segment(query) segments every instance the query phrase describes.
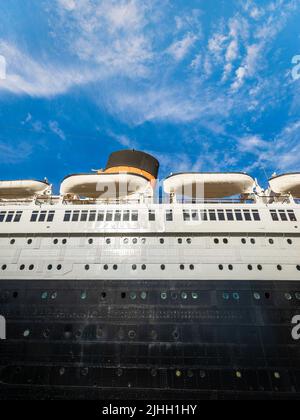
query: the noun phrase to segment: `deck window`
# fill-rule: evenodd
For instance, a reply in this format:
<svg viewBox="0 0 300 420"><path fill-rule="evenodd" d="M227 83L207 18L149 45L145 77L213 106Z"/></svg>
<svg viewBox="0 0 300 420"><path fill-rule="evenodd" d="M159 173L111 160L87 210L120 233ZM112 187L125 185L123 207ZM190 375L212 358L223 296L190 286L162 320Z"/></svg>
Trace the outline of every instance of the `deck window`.
<svg viewBox="0 0 300 420"><path fill-rule="evenodd" d="M80 221L82 222L86 222L88 219L88 211L82 211L81 214Z"/></svg>
<svg viewBox="0 0 300 420"><path fill-rule="evenodd" d="M30 222L35 222L37 221L39 212L35 211L34 211L31 216Z"/></svg>
<svg viewBox="0 0 300 420"><path fill-rule="evenodd" d="M20 211L18 211L15 216L14 221L16 223L20 222L21 218L23 213Z"/></svg>
<svg viewBox="0 0 300 420"><path fill-rule="evenodd" d="M47 222L53 222L55 213L54 211L51 211L48 213Z"/></svg>
<svg viewBox="0 0 300 420"><path fill-rule="evenodd" d="M96 211L91 211L89 215L89 222L95 222L96 220Z"/></svg>
<svg viewBox="0 0 300 420"><path fill-rule="evenodd" d="M132 212L132 216L131 218L133 222L138 222L139 218L139 214L138 211L134 211Z"/></svg>
<svg viewBox="0 0 300 420"><path fill-rule="evenodd" d="M210 221L217 221L216 212L215 210L209 210L209 215Z"/></svg>
<svg viewBox="0 0 300 420"><path fill-rule="evenodd" d="M272 220L275 221L279 221L279 218L276 210L273 210L269 213L271 213Z"/></svg>
<svg viewBox="0 0 300 420"><path fill-rule="evenodd" d="M189 210L185 210L183 211L183 215L184 221L185 221L187 222L191 220L190 212Z"/></svg>
<svg viewBox="0 0 300 420"><path fill-rule="evenodd" d="M66 211L64 217L64 222L70 222L71 218L71 216L72 212L70 211Z"/></svg>
<svg viewBox="0 0 300 420"><path fill-rule="evenodd" d="M288 221L288 219L285 211L284 210L280 210L279 212L280 218L282 221Z"/></svg>
<svg viewBox="0 0 300 420"><path fill-rule="evenodd" d="M46 211L42 211L39 216L39 217L38 221L41 222L45 222L47 214L47 213Z"/></svg>
<svg viewBox="0 0 300 420"><path fill-rule="evenodd" d="M106 222L112 222L113 220L113 212L110 212L110 211L106 213Z"/></svg>
<svg viewBox="0 0 300 420"><path fill-rule="evenodd" d="M244 214L245 221L252 221L252 219L251 215L250 210L246 210L245 209Z"/></svg>
<svg viewBox="0 0 300 420"><path fill-rule="evenodd" d="M98 212L97 221L99 222L103 222L104 220L104 211L100 211Z"/></svg>
<svg viewBox="0 0 300 420"><path fill-rule="evenodd" d="M219 210L217 211L218 215L218 220L221 221L225 221L226 219L225 220L225 215L224 210Z"/></svg>
<svg viewBox="0 0 300 420"><path fill-rule="evenodd" d="M8 223L12 222L14 216L14 212L8 212L7 219L6 217L6 222L10 222Z"/></svg>
<svg viewBox="0 0 300 420"><path fill-rule="evenodd" d="M192 217L192 221L199 221L199 214L198 210L192 210L191 217Z"/></svg>
<svg viewBox="0 0 300 420"><path fill-rule="evenodd" d="M200 213L201 221L208 221L208 217L207 210L200 210Z"/></svg>
<svg viewBox="0 0 300 420"><path fill-rule="evenodd" d="M172 210L168 210L167 212L166 210L166 221L168 222L172 222L173 220L173 212Z"/></svg>
<svg viewBox="0 0 300 420"><path fill-rule="evenodd" d="M260 215L258 210L252 210L252 214L254 221L259 221L261 220Z"/></svg>
<svg viewBox="0 0 300 420"><path fill-rule="evenodd" d="M123 222L130 222L130 212L129 210L125 210L123 213Z"/></svg>
<svg viewBox="0 0 300 420"><path fill-rule="evenodd" d="M113 219L117 222L121 222L122 218L122 214L121 211L117 210L115 213L115 218Z"/></svg>
<svg viewBox="0 0 300 420"><path fill-rule="evenodd" d="M297 222L297 219L295 214L293 210L288 210L288 214L290 221L295 222Z"/></svg>
<svg viewBox="0 0 300 420"><path fill-rule="evenodd" d="M80 211L74 211L73 214L72 218L72 222L77 222L79 221Z"/></svg>
<svg viewBox="0 0 300 420"><path fill-rule="evenodd" d="M234 217L233 212L232 210L226 210L227 220L230 221L234 221Z"/></svg>
<svg viewBox="0 0 300 420"><path fill-rule="evenodd" d="M149 221L150 221L154 222L156 219L156 212L153 210L149 210Z"/></svg>
<svg viewBox="0 0 300 420"><path fill-rule="evenodd" d="M0 222L4 222L5 216L6 216L6 212L2 212L4 211L0 212Z"/></svg>
<svg viewBox="0 0 300 420"><path fill-rule="evenodd" d="M235 214L237 222L238 221L243 221L242 211L240 210L235 210Z"/></svg>

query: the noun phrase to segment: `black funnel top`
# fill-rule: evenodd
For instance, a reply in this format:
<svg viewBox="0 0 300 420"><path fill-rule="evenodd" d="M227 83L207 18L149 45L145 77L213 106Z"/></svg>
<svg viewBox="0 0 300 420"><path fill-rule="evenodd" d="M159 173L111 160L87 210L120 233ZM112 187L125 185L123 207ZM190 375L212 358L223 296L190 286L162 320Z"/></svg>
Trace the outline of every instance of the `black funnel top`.
<svg viewBox="0 0 300 420"><path fill-rule="evenodd" d="M111 154L107 163L106 170L114 168L123 167L129 167L136 168L151 174L155 178L157 179L159 168L159 163L157 159L146 153L138 151L132 150L125 150L121 151L118 151Z"/></svg>

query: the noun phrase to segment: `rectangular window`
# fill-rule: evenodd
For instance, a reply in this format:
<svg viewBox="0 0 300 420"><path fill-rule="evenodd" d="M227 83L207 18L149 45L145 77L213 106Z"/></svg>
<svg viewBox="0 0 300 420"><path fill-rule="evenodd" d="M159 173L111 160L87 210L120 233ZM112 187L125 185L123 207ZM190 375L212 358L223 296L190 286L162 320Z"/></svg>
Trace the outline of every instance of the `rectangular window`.
<svg viewBox="0 0 300 420"><path fill-rule="evenodd" d="M6 212L2 212L4 211L0 212L0 222L3 222L5 218L6 214Z"/></svg>
<svg viewBox="0 0 300 420"><path fill-rule="evenodd" d="M217 211L218 215L218 220L221 221L225 221L226 219L225 220L225 215L224 210L219 210Z"/></svg>
<svg viewBox="0 0 300 420"><path fill-rule="evenodd" d="M113 219L117 222L121 222L122 218L122 214L121 211L117 210L115 213L115 218Z"/></svg>
<svg viewBox="0 0 300 420"><path fill-rule="evenodd" d="M98 212L97 221L99 222L103 222L104 220L104 211L100 211Z"/></svg>
<svg viewBox="0 0 300 420"><path fill-rule="evenodd" d="M168 222L172 222L173 220L173 212L172 210L168 210L167 212L166 210L166 221Z"/></svg>
<svg viewBox="0 0 300 420"><path fill-rule="evenodd" d="M235 214L237 222L238 221L243 221L242 211L240 210L235 210Z"/></svg>
<svg viewBox="0 0 300 420"><path fill-rule="evenodd" d="M71 218L71 216L72 212L70 211L66 211L64 217L64 222L70 222Z"/></svg>
<svg viewBox="0 0 300 420"><path fill-rule="evenodd" d="M149 221L150 221L154 222L156 219L156 214L154 210L149 210Z"/></svg>
<svg viewBox="0 0 300 420"><path fill-rule="evenodd" d="M280 218L282 221L288 221L287 215L285 211L284 210L280 210L279 212Z"/></svg>
<svg viewBox="0 0 300 420"><path fill-rule="evenodd" d="M22 216L22 212L20 211L18 211L15 216L14 221L16 223L20 222Z"/></svg>
<svg viewBox="0 0 300 420"><path fill-rule="evenodd" d="M130 222L130 212L129 210L125 210L123 213L123 222Z"/></svg>
<svg viewBox="0 0 300 420"><path fill-rule="evenodd" d="M200 210L200 213L201 221L208 221L208 217L207 210Z"/></svg>
<svg viewBox="0 0 300 420"><path fill-rule="evenodd" d="M288 210L288 214L290 221L295 222L297 222L297 219L295 214L294 211L290 210Z"/></svg>
<svg viewBox="0 0 300 420"><path fill-rule="evenodd" d="M79 221L80 211L74 211L73 214L72 218L72 222L77 222Z"/></svg>
<svg viewBox="0 0 300 420"><path fill-rule="evenodd" d="M252 210L252 214L254 221L261 221L260 215L258 210Z"/></svg>
<svg viewBox="0 0 300 420"><path fill-rule="evenodd" d="M252 221L252 219L251 215L250 210L246 210L245 209L244 214L245 221Z"/></svg>
<svg viewBox="0 0 300 420"><path fill-rule="evenodd" d="M232 210L226 210L227 220L230 221L234 221L234 215Z"/></svg>
<svg viewBox="0 0 300 420"><path fill-rule="evenodd" d="M210 221L217 221L216 212L215 210L209 210L209 215Z"/></svg>
<svg viewBox="0 0 300 420"><path fill-rule="evenodd" d="M12 222L14 216L14 212L8 212L7 219L6 217L6 222L10 222L8 223Z"/></svg>
<svg viewBox="0 0 300 420"><path fill-rule="evenodd" d="M35 211L34 211L31 216L30 222L35 222L37 221L39 212Z"/></svg>
<svg viewBox="0 0 300 420"><path fill-rule="evenodd" d="M48 213L47 222L53 222L55 213L54 211L51 211Z"/></svg>
<svg viewBox="0 0 300 420"><path fill-rule="evenodd" d="M279 221L279 218L276 210L271 210L271 211L270 213L273 221Z"/></svg>
<svg viewBox="0 0 300 420"><path fill-rule="evenodd" d="M134 222L138 222L139 216L138 211L133 211L132 214L132 221Z"/></svg>
<svg viewBox="0 0 300 420"><path fill-rule="evenodd" d="M108 222L112 222L113 220L113 212L107 212L106 215L106 221Z"/></svg>
<svg viewBox="0 0 300 420"><path fill-rule="evenodd" d="M83 222L87 222L88 218L88 211L82 211L81 214L80 221Z"/></svg>
<svg viewBox="0 0 300 420"><path fill-rule="evenodd" d="M199 212L196 210L192 210L191 217L192 217L192 221L199 221Z"/></svg>
<svg viewBox="0 0 300 420"><path fill-rule="evenodd" d="M89 218L89 222L95 222L96 220L96 211L90 211Z"/></svg>
<svg viewBox="0 0 300 420"><path fill-rule="evenodd" d="M38 221L41 222L45 222L47 214L47 213L46 211L42 211L39 216L39 217Z"/></svg>
<svg viewBox="0 0 300 420"><path fill-rule="evenodd" d="M183 217L184 221L185 221L187 222L191 220L190 211L188 210L184 210L183 213Z"/></svg>

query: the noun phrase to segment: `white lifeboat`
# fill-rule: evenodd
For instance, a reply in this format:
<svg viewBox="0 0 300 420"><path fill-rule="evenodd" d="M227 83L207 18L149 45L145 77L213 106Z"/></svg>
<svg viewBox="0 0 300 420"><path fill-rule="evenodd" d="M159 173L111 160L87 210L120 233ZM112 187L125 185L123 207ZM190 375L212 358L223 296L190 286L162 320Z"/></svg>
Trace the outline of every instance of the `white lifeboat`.
<svg viewBox="0 0 300 420"><path fill-rule="evenodd" d="M21 199L32 198L36 196L49 195L51 194L51 189L50 185L46 182L30 180L16 180L12 181L0 181L0 199Z"/></svg>
<svg viewBox="0 0 300 420"><path fill-rule="evenodd" d="M286 174L278 176L276 176L273 178L269 180L270 187L271 189L274 193L283 195L290 194L298 198L300 197L300 173L289 173L291 174Z"/></svg>
<svg viewBox="0 0 300 420"><path fill-rule="evenodd" d="M61 185L60 192L61 196L71 195L83 197L94 198L108 199L125 198L134 194L140 193L144 193L149 187L150 182L147 178L141 175L126 173L100 173L96 174L83 174L73 175L65 178Z"/></svg>
<svg viewBox="0 0 300 420"><path fill-rule="evenodd" d="M197 198L221 198L244 194L249 194L253 193L255 185L254 179L249 175L242 173L181 173L172 175L164 181L164 189L167 194L175 194L179 196L183 196Z"/></svg>

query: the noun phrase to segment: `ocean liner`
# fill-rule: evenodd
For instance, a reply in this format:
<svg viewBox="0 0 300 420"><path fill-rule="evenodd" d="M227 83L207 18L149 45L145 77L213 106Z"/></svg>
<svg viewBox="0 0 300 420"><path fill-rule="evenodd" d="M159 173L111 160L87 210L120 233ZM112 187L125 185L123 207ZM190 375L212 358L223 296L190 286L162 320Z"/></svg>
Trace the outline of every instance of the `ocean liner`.
<svg viewBox="0 0 300 420"><path fill-rule="evenodd" d="M300 312L300 212L297 200L300 195L300 173L274 176L264 191L251 176L244 173L174 173L158 185L159 162L150 155L136 151L121 151L111 154L105 169L95 173L71 175L62 181L59 195L54 195L48 182L26 180L0 181L0 315L5 338L0 340L0 399L141 399L153 400L252 399L300 399L300 346L293 322Z"/></svg>

